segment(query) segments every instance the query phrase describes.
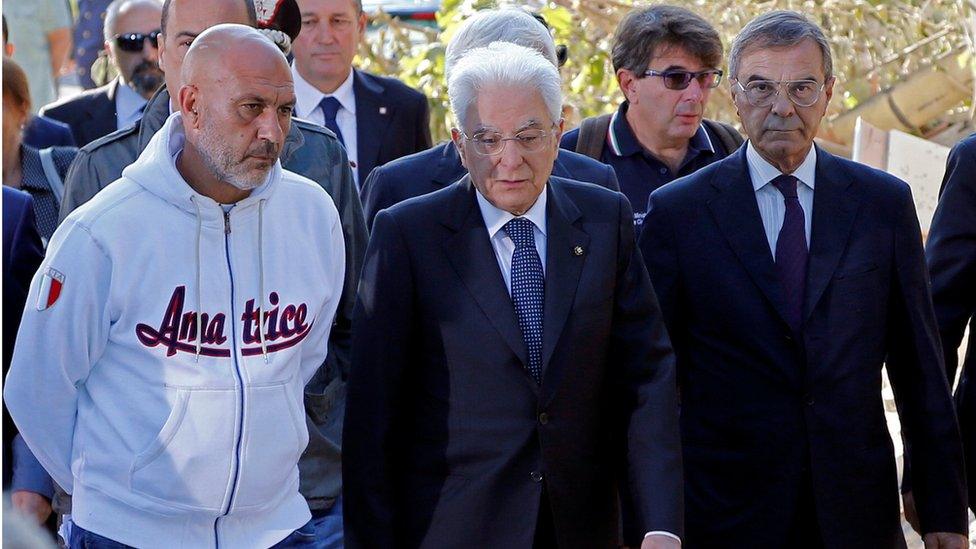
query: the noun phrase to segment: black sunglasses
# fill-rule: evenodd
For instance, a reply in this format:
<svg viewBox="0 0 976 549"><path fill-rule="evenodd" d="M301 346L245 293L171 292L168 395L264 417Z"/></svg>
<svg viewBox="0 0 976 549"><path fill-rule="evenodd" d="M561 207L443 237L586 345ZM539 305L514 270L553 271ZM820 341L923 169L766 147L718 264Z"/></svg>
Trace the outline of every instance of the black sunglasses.
<svg viewBox="0 0 976 549"><path fill-rule="evenodd" d="M718 86L724 71L716 69L710 69L697 72L675 69L662 71L648 70L643 73L644 76L650 76L661 77L666 88L673 90L683 90L687 88L693 79L697 79L701 88L714 88Z"/></svg>
<svg viewBox="0 0 976 549"><path fill-rule="evenodd" d="M152 48L158 48L158 39L162 30L156 30L147 34L139 33L129 33L119 34L115 36L115 42L120 50L128 52L141 52L144 48L144 42L148 39Z"/></svg>

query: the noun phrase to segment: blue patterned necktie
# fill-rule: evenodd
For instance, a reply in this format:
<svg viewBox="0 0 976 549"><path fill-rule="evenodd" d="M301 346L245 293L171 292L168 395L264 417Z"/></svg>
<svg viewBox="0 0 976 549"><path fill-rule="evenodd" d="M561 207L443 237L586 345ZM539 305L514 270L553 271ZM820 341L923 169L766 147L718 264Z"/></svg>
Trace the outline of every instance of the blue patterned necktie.
<svg viewBox="0 0 976 549"><path fill-rule="evenodd" d="M334 132L342 144L345 145L342 133L338 127L336 117L341 105L335 97L329 96L324 98L320 101L319 106L323 113L326 127Z"/></svg>
<svg viewBox="0 0 976 549"><path fill-rule="evenodd" d="M503 229L515 244L511 267L511 295L524 341L528 352L528 370L537 384L541 382L544 293L544 274L542 264L536 247L533 223L525 218L517 217L504 224Z"/></svg>
<svg viewBox="0 0 976 549"><path fill-rule="evenodd" d="M799 332L802 320L802 314L805 291L808 257L808 251L805 230L805 217L797 195L798 179L789 175L780 175L771 182L784 197L786 207L784 221L778 236L775 254L775 261L779 278L785 293L787 305L788 320L794 332Z"/></svg>

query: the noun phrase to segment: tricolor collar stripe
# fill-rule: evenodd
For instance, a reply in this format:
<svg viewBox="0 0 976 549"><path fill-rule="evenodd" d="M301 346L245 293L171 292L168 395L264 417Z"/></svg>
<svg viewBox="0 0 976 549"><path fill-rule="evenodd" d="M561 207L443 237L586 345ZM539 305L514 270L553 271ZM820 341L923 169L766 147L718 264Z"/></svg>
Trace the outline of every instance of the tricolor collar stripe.
<svg viewBox="0 0 976 549"><path fill-rule="evenodd" d="M619 110L617 110L612 115L607 132L607 140L614 154L618 156L623 156L616 136L614 132L614 128L619 114Z"/></svg>
<svg viewBox="0 0 976 549"><path fill-rule="evenodd" d="M700 123L699 127L705 137L709 149L714 155L715 150L708 132L704 124Z"/></svg>

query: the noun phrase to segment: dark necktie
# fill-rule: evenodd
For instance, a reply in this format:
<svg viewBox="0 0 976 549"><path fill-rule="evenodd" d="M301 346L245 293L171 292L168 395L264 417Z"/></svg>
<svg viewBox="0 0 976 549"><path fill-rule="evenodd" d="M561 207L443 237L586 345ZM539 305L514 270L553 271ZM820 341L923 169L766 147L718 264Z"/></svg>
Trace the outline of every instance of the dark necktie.
<svg viewBox="0 0 976 549"><path fill-rule="evenodd" d="M339 128L336 120L337 114L342 105L340 103L335 97L329 96L324 98L320 101L319 106L323 113L326 127L334 132L342 144L345 145L342 133Z"/></svg>
<svg viewBox="0 0 976 549"><path fill-rule="evenodd" d="M537 383L541 382L541 360L543 329L544 287L544 274L542 264L535 243L533 223L525 218L517 217L504 224L503 229L515 244L511 268L511 294L519 324L528 353L528 370Z"/></svg>
<svg viewBox="0 0 976 549"><path fill-rule="evenodd" d="M783 224L778 236L775 254L775 261L780 281L785 293L789 323L795 332L799 332L802 320L803 303L804 299L808 258L804 213L797 196L798 179L789 175L780 175L771 182L783 195L786 209Z"/></svg>

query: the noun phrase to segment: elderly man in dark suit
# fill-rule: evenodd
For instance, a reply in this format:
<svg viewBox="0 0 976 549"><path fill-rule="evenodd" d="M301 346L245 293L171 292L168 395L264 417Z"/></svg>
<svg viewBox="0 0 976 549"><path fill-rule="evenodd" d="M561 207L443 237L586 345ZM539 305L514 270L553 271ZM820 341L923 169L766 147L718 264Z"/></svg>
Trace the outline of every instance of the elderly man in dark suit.
<svg viewBox="0 0 976 549"><path fill-rule="evenodd" d="M449 85L452 109L461 126L451 132L470 174L448 188L400 203L376 216L354 319L354 350L344 434L344 512L348 547L409 547L603 548L618 547L618 486L627 486L625 502L634 518L627 543L646 547L678 547L681 533L681 477L672 353L650 282L635 246L631 210L625 196L597 186L550 176L562 129L560 80L556 67L534 50L500 42L469 52L453 70Z"/></svg>
<svg viewBox="0 0 976 549"><path fill-rule="evenodd" d="M444 188L468 173L453 142L447 141L431 148L393 161L372 171L362 186L363 209L369 227L379 211L407 199ZM516 8L484 10L469 18L457 29L447 47L445 58L445 75L449 77L452 66L470 49L486 46L495 41L510 42L537 50L558 67L556 47L547 27L526 11ZM553 167L552 175L596 184L617 191L619 187L613 168L576 152L560 150Z"/></svg>
<svg viewBox="0 0 976 549"><path fill-rule="evenodd" d="M956 145L950 154L937 208L928 238L926 253L932 281L932 294L944 352L947 377L950 383L956 379L959 346L962 342L966 325L970 325L970 335L956 393L956 404L967 460L967 476L969 480L969 507L976 513L976 133Z"/></svg>
<svg viewBox="0 0 976 549"><path fill-rule="evenodd" d="M915 208L908 185L887 174L831 155L812 143L833 91L830 49L821 29L796 12L775 11L756 18L736 37L730 52L731 93L750 142L735 154L652 193L640 243L675 346L681 401L681 422L686 481L686 547L818 548L823 547L905 547L900 522L895 460L881 397L882 366L886 363L899 405L902 428L912 448L916 500L927 547L965 548L967 526L961 444L943 368Z"/></svg>

